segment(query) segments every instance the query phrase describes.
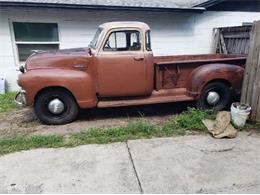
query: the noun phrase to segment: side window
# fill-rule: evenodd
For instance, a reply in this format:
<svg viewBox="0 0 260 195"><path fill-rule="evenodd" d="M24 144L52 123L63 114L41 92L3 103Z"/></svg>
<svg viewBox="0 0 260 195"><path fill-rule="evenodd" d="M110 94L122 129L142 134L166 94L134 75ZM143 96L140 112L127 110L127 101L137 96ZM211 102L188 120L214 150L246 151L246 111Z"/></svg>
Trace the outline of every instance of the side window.
<svg viewBox="0 0 260 195"><path fill-rule="evenodd" d="M148 51L152 51L151 46L151 41L150 34L150 30L148 31L146 31L145 39L146 41L146 50Z"/></svg>
<svg viewBox="0 0 260 195"><path fill-rule="evenodd" d="M105 43L103 50L106 51L133 51L140 50L141 48L140 36L140 32L135 30L130 30L126 31L116 31L111 33Z"/></svg>
<svg viewBox="0 0 260 195"><path fill-rule="evenodd" d="M115 32L111 34L108 39L105 46L106 49L114 49L118 48L119 49L123 49L127 47L126 40L126 33L122 32Z"/></svg>

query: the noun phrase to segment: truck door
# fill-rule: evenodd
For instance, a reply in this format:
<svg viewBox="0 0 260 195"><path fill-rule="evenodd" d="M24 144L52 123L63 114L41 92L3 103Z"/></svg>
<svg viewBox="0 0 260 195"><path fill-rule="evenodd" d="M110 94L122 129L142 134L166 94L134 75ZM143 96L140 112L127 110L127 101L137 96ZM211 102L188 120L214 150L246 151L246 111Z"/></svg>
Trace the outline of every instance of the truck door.
<svg viewBox="0 0 260 195"><path fill-rule="evenodd" d="M106 38L99 52L96 57L97 62L98 78L98 92L101 97L112 97L135 96L139 96L146 95L146 61L144 53L144 47L142 44L142 36L141 32L135 29L129 29L127 30L115 30L110 32Z"/></svg>

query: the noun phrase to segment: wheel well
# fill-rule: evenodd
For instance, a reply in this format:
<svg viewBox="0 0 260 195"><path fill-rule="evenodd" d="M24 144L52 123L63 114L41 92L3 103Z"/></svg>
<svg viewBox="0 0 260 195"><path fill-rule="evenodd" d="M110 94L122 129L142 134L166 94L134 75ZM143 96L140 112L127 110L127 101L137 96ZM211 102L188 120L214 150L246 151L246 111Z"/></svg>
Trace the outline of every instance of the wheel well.
<svg viewBox="0 0 260 195"><path fill-rule="evenodd" d="M215 79L210 81L203 86L205 86L211 83L216 82L220 82L225 84L229 87L232 87L231 83L228 81L224 79Z"/></svg>
<svg viewBox="0 0 260 195"><path fill-rule="evenodd" d="M34 102L35 104L37 97L38 99L39 95L47 91L63 91L67 93L73 97L74 101L77 103L76 99L72 93L67 89L65 87L57 86L52 86L50 87L46 87L37 92L36 96L35 94Z"/></svg>

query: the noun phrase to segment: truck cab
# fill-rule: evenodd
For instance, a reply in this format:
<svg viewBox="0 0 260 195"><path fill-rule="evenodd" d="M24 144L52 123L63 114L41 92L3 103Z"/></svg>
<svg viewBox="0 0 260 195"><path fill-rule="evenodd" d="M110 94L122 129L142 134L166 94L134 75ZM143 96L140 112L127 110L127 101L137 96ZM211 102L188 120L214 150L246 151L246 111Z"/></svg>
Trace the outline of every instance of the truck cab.
<svg viewBox="0 0 260 195"><path fill-rule="evenodd" d="M95 62L97 69L97 92L100 97L113 97L136 96L150 95L153 90L153 75L154 71L153 66L153 56L151 48L150 35L150 27L144 23L138 22L112 22L110 23L105 23L99 27L93 40L89 45L95 57Z"/></svg>

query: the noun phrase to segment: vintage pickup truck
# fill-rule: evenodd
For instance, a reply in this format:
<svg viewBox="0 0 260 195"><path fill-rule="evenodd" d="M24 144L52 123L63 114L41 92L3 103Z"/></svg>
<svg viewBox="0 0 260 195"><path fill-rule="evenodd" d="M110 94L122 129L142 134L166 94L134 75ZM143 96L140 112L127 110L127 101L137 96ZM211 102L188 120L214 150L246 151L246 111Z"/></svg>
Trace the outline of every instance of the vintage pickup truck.
<svg viewBox="0 0 260 195"><path fill-rule="evenodd" d="M147 24L139 22L111 22L100 25L93 39L87 48L66 49L62 50L36 53L31 55L27 60L24 67L19 70L22 72L19 76L18 83L22 90L16 95L16 101L19 106L24 105L33 106L35 112L37 116L43 123L50 124L63 124L71 122L77 117L79 108L108 107L114 107L184 101L191 101L196 100L198 107L205 109L210 109L221 110L228 106L231 100L233 92L239 92L241 87L246 56L216 54L198 55L160 56L153 56L150 38L150 29Z"/></svg>

